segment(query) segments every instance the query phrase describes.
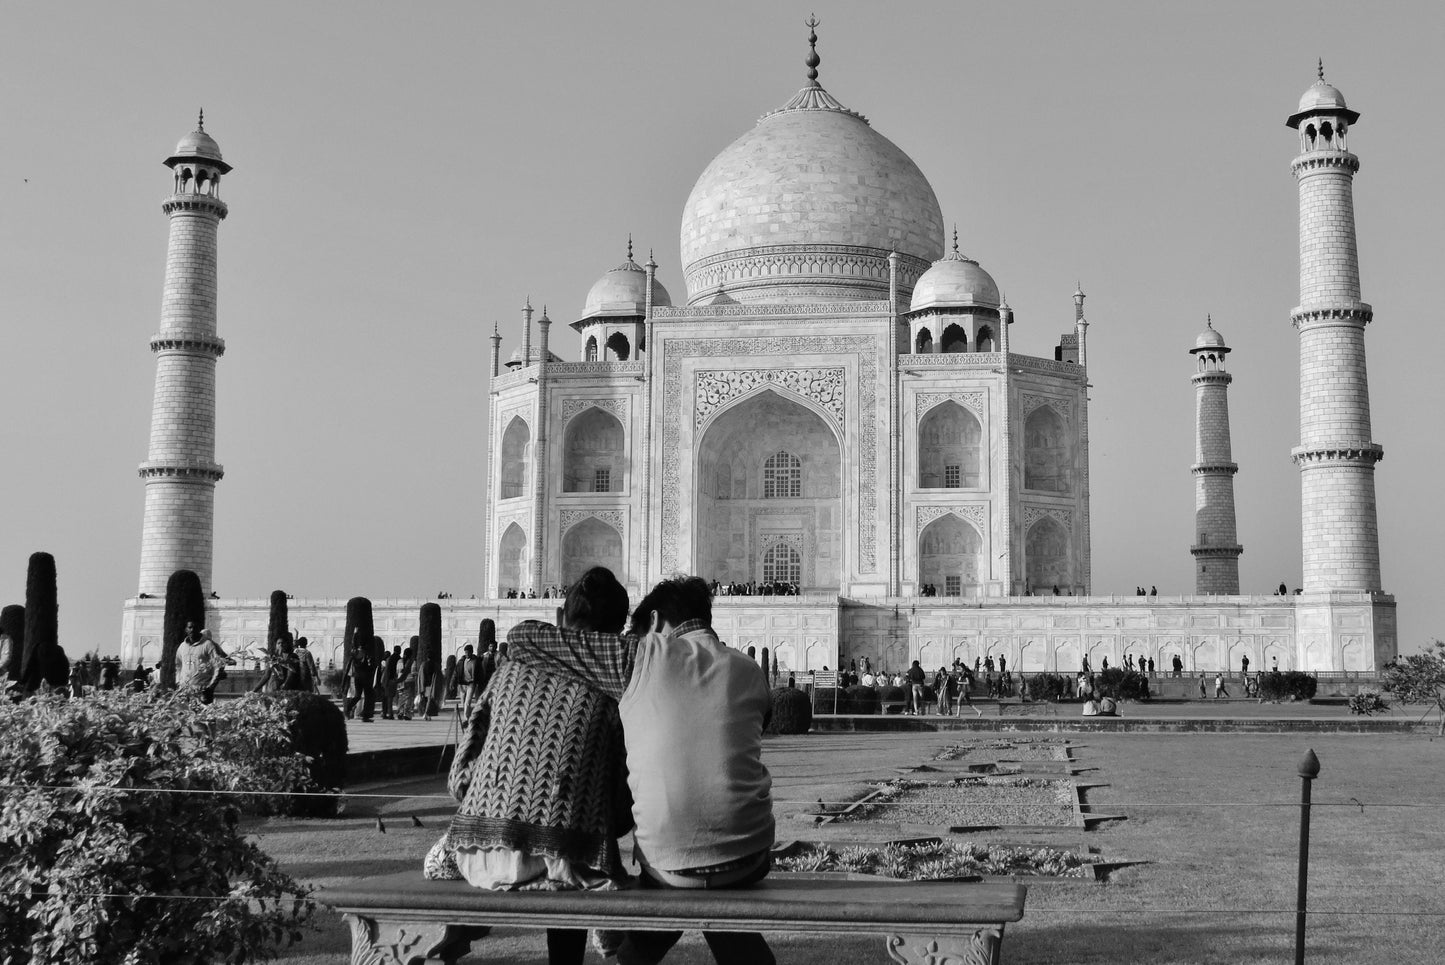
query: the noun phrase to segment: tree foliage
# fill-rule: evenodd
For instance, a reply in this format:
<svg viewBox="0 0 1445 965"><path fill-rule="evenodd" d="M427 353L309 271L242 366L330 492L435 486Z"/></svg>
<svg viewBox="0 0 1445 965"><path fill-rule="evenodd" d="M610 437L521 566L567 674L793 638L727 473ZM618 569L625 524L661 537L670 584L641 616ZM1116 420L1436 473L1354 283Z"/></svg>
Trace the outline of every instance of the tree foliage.
<svg viewBox="0 0 1445 965"><path fill-rule="evenodd" d="M346 622L344 639L344 650L345 656L343 670L349 670L355 647L359 646L364 650L370 647L370 642L374 634L373 614L371 601L364 597L355 597L348 600L346 608Z"/></svg>
<svg viewBox="0 0 1445 965"><path fill-rule="evenodd" d="M281 590L273 590L270 596L269 607L268 630L266 643L267 653L274 653L278 645L278 641L289 635L288 606L286 593Z"/></svg>
<svg viewBox="0 0 1445 965"><path fill-rule="evenodd" d="M58 634L58 612L56 566L52 555L45 552L35 552L29 556L26 585L26 603L24 609L24 644L20 652L21 657L20 680L24 689L30 692L38 690L43 680L55 686L56 653L59 647ZM64 687L65 680L63 675L57 685Z"/></svg>
<svg viewBox="0 0 1445 965"><path fill-rule="evenodd" d="M420 651L417 656L421 668L420 677L427 702L425 713L429 715L439 714L443 688L442 632L441 607L434 602L421 605L419 616L419 627Z"/></svg>
<svg viewBox="0 0 1445 965"><path fill-rule="evenodd" d="M1421 703L1432 704L1441 715L1440 734L1445 735L1445 641L1435 640L1424 652L1397 658L1395 664L1385 668L1383 690L1394 695L1404 704Z"/></svg>
<svg viewBox="0 0 1445 965"><path fill-rule="evenodd" d="M185 635L185 625L192 622L198 630L205 627L205 599L199 576L192 570L177 570L168 578L162 638L162 651L159 681L160 686L167 689L175 687L175 657L180 644Z"/></svg>
<svg viewBox="0 0 1445 965"><path fill-rule="evenodd" d="M767 728L767 733L785 735L806 734L809 730L812 718L811 703L807 694L800 690L783 687L772 689L770 693L771 712Z"/></svg>
<svg viewBox="0 0 1445 965"><path fill-rule="evenodd" d="M190 693L99 691L79 701L48 694L14 704L0 702L0 781L11 788L0 800L0 961L25 965L66 962L133 964L243 962L267 956L300 937L298 929L312 910L305 891L240 831L237 797L206 792L238 790L268 792L305 786L309 779L305 758L290 753L286 705L257 697L204 706Z"/></svg>

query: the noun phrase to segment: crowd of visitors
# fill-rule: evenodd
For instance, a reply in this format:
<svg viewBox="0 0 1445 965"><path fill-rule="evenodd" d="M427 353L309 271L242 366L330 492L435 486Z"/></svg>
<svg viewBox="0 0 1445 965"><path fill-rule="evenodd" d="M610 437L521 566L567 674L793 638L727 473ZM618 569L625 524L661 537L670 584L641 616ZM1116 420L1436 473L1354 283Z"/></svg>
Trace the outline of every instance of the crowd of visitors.
<svg viewBox="0 0 1445 965"><path fill-rule="evenodd" d="M799 583L795 581L777 581L771 580L721 583L715 579L708 585L713 596L799 596L801 591Z"/></svg>

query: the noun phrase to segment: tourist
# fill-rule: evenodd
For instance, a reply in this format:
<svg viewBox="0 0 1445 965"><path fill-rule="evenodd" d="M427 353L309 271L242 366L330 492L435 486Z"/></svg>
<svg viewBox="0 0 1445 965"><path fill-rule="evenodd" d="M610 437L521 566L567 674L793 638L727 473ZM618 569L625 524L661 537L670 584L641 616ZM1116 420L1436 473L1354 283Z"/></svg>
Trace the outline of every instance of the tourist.
<svg viewBox="0 0 1445 965"><path fill-rule="evenodd" d="M461 658L456 664L456 673L458 678L457 691L462 700L462 714L464 718L469 716L473 700L480 691L479 661L471 644L466 644Z"/></svg>
<svg viewBox="0 0 1445 965"><path fill-rule="evenodd" d="M375 694L375 685L377 674L377 664L374 643L370 640L357 638L353 629L353 640L347 651L343 673L350 683L351 691L344 704L344 713L349 720L355 716L357 704L361 705L360 721L371 722L374 714Z"/></svg>
<svg viewBox="0 0 1445 965"><path fill-rule="evenodd" d="M1097 709L1098 716L1118 716L1118 703L1113 697L1106 695L1098 700Z"/></svg>
<svg viewBox="0 0 1445 965"><path fill-rule="evenodd" d="M1249 667L1250 662L1247 653L1241 656L1241 672L1242 678L1246 680L1248 679Z"/></svg>
<svg viewBox="0 0 1445 965"><path fill-rule="evenodd" d="M934 676L933 682L938 716L951 716L951 688L953 680L946 667L941 667Z"/></svg>
<svg viewBox="0 0 1445 965"><path fill-rule="evenodd" d="M861 678L862 685L868 687L874 687L876 684L876 677L870 672L865 671Z"/></svg>
<svg viewBox="0 0 1445 965"><path fill-rule="evenodd" d="M1172 663L1173 676L1176 678L1182 677L1183 663L1180 655L1176 654L1171 657Z"/></svg>
<svg viewBox="0 0 1445 965"><path fill-rule="evenodd" d="M379 663L377 678L377 695L383 720L391 720L395 718L395 698L397 687L397 673L400 659L399 648L394 648L391 653L385 652L384 641L381 648L382 658Z"/></svg>
<svg viewBox="0 0 1445 965"><path fill-rule="evenodd" d="M1088 717L1097 716L1099 713L1099 704L1090 696L1083 705L1082 710L1082 716Z"/></svg>
<svg viewBox="0 0 1445 965"><path fill-rule="evenodd" d="M71 665L68 680L68 695L72 698L83 698L85 685L88 679L88 669L86 661L82 659L75 662Z"/></svg>
<svg viewBox="0 0 1445 965"><path fill-rule="evenodd" d="M1207 698L1206 676L1204 672L1200 671L1198 675L1199 689L1199 694L1201 698Z"/></svg>
<svg viewBox="0 0 1445 965"><path fill-rule="evenodd" d="M310 651L307 638L303 636L296 641L295 654L297 661L300 678L300 689L304 692L316 693L320 691L320 675L316 660Z"/></svg>
<svg viewBox="0 0 1445 965"><path fill-rule="evenodd" d="M447 833L426 857L426 877L456 877L485 890L614 890L628 880L616 842L631 827L630 802L625 795L623 734L616 700L570 676L511 660L499 670L466 722L449 775L448 788L460 804ZM570 587L563 610L563 625L574 631L613 634L622 631L629 606L626 591L607 568L595 567ZM550 965L581 963L586 953L586 930L553 928L546 931Z"/></svg>
<svg viewBox="0 0 1445 965"><path fill-rule="evenodd" d="M1150 677L1153 677L1155 673L1155 660L1151 657L1147 661L1147 671Z"/></svg>
<svg viewBox="0 0 1445 965"><path fill-rule="evenodd" d="M194 623L187 623L185 637L179 645L174 658L174 671L176 684L179 689L198 693L203 704L211 704L214 698L214 690L228 659L220 647L213 640L209 631L196 632Z"/></svg>
<svg viewBox="0 0 1445 965"><path fill-rule="evenodd" d="M618 701L624 729L635 822L635 853L643 872L639 883L642 888L736 888L755 883L767 875L775 832L768 770L762 760L762 728L770 707L767 685L758 666L741 652L722 646L711 627L711 603L706 582L693 577L662 580L638 606L628 636L584 632L527 621L508 633L515 659L574 677ZM718 963L771 965L775 960L761 933L703 932ZM630 932L618 953L619 965L659 962L682 932Z"/></svg>
<svg viewBox="0 0 1445 965"><path fill-rule="evenodd" d="M926 676L918 660L913 660L907 673L909 689L909 702L908 713L921 716L924 712L924 685Z"/></svg>
<svg viewBox="0 0 1445 965"><path fill-rule="evenodd" d="M1222 672L1216 673L1215 682L1215 699L1230 696L1225 686L1224 678Z"/></svg>
<svg viewBox="0 0 1445 965"><path fill-rule="evenodd" d="M398 702L395 715L400 719L409 721L413 718L414 704L416 696L416 680L415 655L418 638L414 636L402 656L397 678Z"/></svg>

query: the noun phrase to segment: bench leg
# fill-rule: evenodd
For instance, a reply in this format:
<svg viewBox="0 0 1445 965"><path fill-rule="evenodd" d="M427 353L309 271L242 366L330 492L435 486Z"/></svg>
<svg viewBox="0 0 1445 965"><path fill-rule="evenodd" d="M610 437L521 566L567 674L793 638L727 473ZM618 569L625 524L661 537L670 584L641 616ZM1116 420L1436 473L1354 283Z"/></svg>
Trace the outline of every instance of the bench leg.
<svg viewBox="0 0 1445 965"><path fill-rule="evenodd" d="M949 935L940 937L924 934L891 934L886 940L886 946L891 958L901 965L998 965L1001 961L1002 925L981 927L971 935Z"/></svg>
<svg viewBox="0 0 1445 965"><path fill-rule="evenodd" d="M470 950L472 941L485 935L490 929L478 926L466 927L437 922L420 922L384 920L348 913L345 918L350 926L352 935L351 965L426 965L430 963L453 965Z"/></svg>

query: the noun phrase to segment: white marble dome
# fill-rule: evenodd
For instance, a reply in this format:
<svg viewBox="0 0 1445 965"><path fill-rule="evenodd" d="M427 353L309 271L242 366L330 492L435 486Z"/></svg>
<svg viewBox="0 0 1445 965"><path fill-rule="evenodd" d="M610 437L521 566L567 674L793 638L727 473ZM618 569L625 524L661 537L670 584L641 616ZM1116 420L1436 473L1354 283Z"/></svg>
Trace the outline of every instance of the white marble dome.
<svg viewBox="0 0 1445 965"><path fill-rule="evenodd" d="M866 118L845 108L821 87L808 86L717 155L699 177L687 201L681 225L681 257L690 301L715 295L720 285L738 301L817 301L838 298L884 298L887 294L887 254L895 248L903 258L907 286L944 250L943 217L933 189L916 164L892 142L872 128Z"/></svg>
<svg viewBox="0 0 1445 965"><path fill-rule="evenodd" d="M1219 332L1213 329L1212 320L1207 323L1207 328L1197 338L1195 344L1195 350L1202 350L1206 351L1219 349L1228 350L1225 346L1225 340Z"/></svg>
<svg viewBox="0 0 1445 965"><path fill-rule="evenodd" d="M962 308L983 307L997 309L1001 303L999 290L993 278L975 261L964 256L955 248L947 256L933 264L919 279L914 287L910 304L910 312L931 308Z"/></svg>
<svg viewBox="0 0 1445 965"><path fill-rule="evenodd" d="M640 316L645 314L647 283L647 272L629 257L626 262L606 272L590 289L584 303L581 319L601 316ZM654 278L653 291L653 306L672 306L670 295L659 281Z"/></svg>
<svg viewBox="0 0 1445 965"><path fill-rule="evenodd" d="M1340 111L1348 109L1343 94L1333 86L1321 79L1308 88L1299 101L1298 113L1302 113L1318 111Z"/></svg>

